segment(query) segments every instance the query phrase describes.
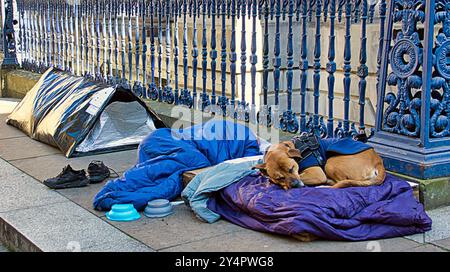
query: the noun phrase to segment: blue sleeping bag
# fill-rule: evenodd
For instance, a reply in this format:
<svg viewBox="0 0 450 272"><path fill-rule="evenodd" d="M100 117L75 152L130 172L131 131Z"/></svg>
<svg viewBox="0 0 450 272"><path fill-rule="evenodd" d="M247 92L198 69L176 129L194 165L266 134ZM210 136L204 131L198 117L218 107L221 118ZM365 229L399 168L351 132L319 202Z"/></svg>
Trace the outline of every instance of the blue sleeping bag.
<svg viewBox="0 0 450 272"><path fill-rule="evenodd" d="M138 162L135 166L124 173L123 177L108 182L100 192L94 197L94 209L106 211L111 209L114 204L132 203L139 210L143 210L150 200L162 198L172 200L182 192L182 172L212 166L227 160L261 154L257 138L249 128L233 122L221 120L213 120L206 123L188 128L179 130L164 128L159 129L153 132L144 139L139 146L138 153Z"/></svg>

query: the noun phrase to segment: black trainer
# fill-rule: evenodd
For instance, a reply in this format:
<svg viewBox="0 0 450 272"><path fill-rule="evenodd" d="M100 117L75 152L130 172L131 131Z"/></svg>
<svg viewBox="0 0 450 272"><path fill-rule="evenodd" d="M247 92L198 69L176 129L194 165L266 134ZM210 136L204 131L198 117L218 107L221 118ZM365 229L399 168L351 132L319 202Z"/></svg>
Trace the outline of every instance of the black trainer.
<svg viewBox="0 0 450 272"><path fill-rule="evenodd" d="M64 170L54 178L50 178L44 181L44 184L50 188L55 189L63 189L81 187L89 185L89 179L87 178L85 170L73 170L70 165L68 165L62 169Z"/></svg>
<svg viewBox="0 0 450 272"><path fill-rule="evenodd" d="M87 171L90 183L95 184L95 183L99 183L110 177L110 171L108 167L101 161L92 161L89 165Z"/></svg>

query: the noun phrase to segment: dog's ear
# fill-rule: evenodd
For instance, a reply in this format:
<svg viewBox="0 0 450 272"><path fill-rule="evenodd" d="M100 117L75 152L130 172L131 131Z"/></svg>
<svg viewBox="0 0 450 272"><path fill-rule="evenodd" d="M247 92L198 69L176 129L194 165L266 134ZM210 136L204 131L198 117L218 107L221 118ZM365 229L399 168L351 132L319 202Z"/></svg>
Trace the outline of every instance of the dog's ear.
<svg viewBox="0 0 450 272"><path fill-rule="evenodd" d="M297 159L301 159L302 158L301 154L299 150L294 148L295 149L289 149L288 152L288 156L291 158Z"/></svg>
<svg viewBox="0 0 450 272"><path fill-rule="evenodd" d="M258 169L263 175L267 175L266 164L267 163L261 163L263 164L258 164L253 167L252 169Z"/></svg>

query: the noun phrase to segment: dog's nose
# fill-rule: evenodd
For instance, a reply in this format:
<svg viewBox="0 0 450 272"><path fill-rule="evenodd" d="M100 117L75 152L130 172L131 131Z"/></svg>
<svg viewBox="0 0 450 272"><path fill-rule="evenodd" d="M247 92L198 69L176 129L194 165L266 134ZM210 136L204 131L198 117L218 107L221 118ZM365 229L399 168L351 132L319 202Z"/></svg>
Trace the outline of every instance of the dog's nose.
<svg viewBox="0 0 450 272"><path fill-rule="evenodd" d="M302 181L300 180L295 180L291 182L291 187L294 188L304 187L304 185Z"/></svg>

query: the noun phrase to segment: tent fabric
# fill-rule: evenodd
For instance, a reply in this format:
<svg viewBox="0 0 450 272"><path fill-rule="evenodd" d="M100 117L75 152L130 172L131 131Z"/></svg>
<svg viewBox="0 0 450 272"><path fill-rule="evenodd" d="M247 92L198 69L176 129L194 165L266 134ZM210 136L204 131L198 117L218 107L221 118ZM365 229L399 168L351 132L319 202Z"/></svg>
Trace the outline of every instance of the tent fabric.
<svg viewBox="0 0 450 272"><path fill-rule="evenodd" d="M129 90L124 89L118 86L112 86L102 83L91 81L83 77L76 77L52 67L44 73L36 84L8 117L6 123L20 129L30 137L58 148L68 157L83 155L90 153L96 153L135 148L143 137L133 144L128 143L124 145L109 146L105 148L90 148L86 151L76 151L78 147L98 124L100 117L106 108L115 103L139 103L137 109L147 114L149 121L149 130L166 127L159 117ZM110 137L106 140L110 142L117 140L113 136L124 137L117 129L108 134L102 134ZM129 119L124 119L125 123L131 120L133 116L129 116ZM133 136L134 131L129 131L128 136Z"/></svg>
<svg viewBox="0 0 450 272"><path fill-rule="evenodd" d="M125 146L139 143L150 133L156 129L152 120L147 113L137 101L132 102L113 102L106 107L93 127L85 138L76 148L76 152L88 152L93 149L106 149L113 148L117 146Z"/></svg>
<svg viewBox="0 0 450 272"><path fill-rule="evenodd" d="M422 233L431 229L432 221L425 212L423 206L414 198L412 189L407 182L390 174L381 186L355 187L340 189L309 187L297 188L286 191L271 182L259 173L250 175L220 191L208 201L208 209L220 215L225 219L243 227L259 231L287 235L294 235L302 233L310 233L324 239L356 241L389 238Z"/></svg>
<svg viewBox="0 0 450 272"><path fill-rule="evenodd" d="M146 206L148 201L161 198L172 200L182 192L182 172L216 165L224 161L239 158L253 156L261 154L257 138L246 126L232 122L220 120L213 120L202 124L183 129L172 129L164 128L154 131L143 140L138 149L138 163L132 168L125 172L122 177L108 182L100 192L95 196L93 204L95 209L106 211L111 209L112 205L117 204L131 203L139 210L143 210Z"/></svg>

